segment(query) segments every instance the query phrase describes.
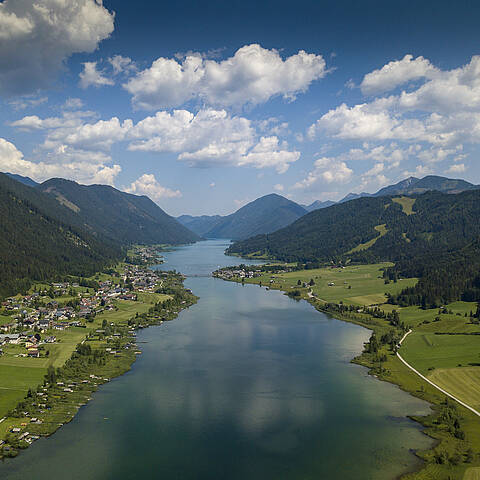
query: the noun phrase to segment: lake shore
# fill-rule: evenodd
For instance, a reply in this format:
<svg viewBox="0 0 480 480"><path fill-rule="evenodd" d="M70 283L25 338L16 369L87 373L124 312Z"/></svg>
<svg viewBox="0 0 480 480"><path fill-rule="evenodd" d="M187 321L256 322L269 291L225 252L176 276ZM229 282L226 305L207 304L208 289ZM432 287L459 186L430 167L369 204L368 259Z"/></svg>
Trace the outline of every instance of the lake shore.
<svg viewBox="0 0 480 480"><path fill-rule="evenodd" d="M423 426L423 433L435 441L433 446L426 450L413 452L424 463L413 471L407 472L399 477L403 480L438 479L444 478L463 480L466 470L475 470L480 464L479 455L470 454L469 450L477 436L478 418L466 408L452 401L446 401L446 397L438 390L411 372L396 355L397 348L376 348L375 352L369 351L372 339L365 346L364 352L351 360L351 362L366 367L370 375L398 386L402 390L431 404L432 413L426 416L408 416ZM375 337L379 338L387 332L388 326L384 319L376 318L360 309L346 309L335 303L328 302L315 296L308 285L303 283L297 288L274 281L266 283L265 276L261 278L223 278L224 280L244 284L255 284L268 289L279 290L298 301L305 300L317 310L339 320L355 324L370 330ZM459 438L450 431L438 427L442 422L443 416L452 414L461 418L463 438ZM464 455L472 455L466 465L461 461ZM299 275L309 275L308 271L299 271Z"/></svg>
<svg viewBox="0 0 480 480"><path fill-rule="evenodd" d="M58 368L49 367L42 383L29 389L26 397L7 413L0 423L0 458L14 457L41 437L48 437L74 418L82 406L92 400L92 395L102 385L130 370L138 355L142 353L136 342L136 331L174 320L180 312L196 303L198 299L191 291L183 286L183 276L170 273L162 282L163 290L169 289L169 294L147 293L139 293L136 301L121 301L123 308L98 315L87 328L77 328L80 335L77 347L63 365Z"/></svg>

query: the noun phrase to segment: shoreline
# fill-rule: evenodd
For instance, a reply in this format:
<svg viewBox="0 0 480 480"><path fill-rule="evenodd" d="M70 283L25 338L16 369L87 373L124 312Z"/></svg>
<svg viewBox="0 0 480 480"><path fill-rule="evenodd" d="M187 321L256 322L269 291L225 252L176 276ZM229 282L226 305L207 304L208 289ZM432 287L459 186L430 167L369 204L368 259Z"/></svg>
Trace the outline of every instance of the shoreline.
<svg viewBox="0 0 480 480"><path fill-rule="evenodd" d="M451 439L434 430L437 420L445 409L453 407L444 401L446 397L439 392L436 387L425 382L411 371L399 358L396 351L388 354L385 362L380 371L365 350L349 362L368 368L368 374L381 381L385 381L396 386L405 392L428 403L431 413L422 416L406 415L409 419L421 425L421 431L433 441L432 447L425 450L412 450L412 453L422 462L419 466L398 476L395 480L418 480L427 478L442 480L463 480L465 470L471 467L478 467L480 463L477 461L459 468L443 465L448 471L445 477L439 477L428 471L437 465L431 462L438 455L437 448L442 446L443 442L451 443ZM337 320L358 325L374 333L381 327L373 317L364 319L355 318L327 308L328 303L313 296L308 290L299 297L293 297L296 301L305 300L317 310ZM470 424L472 419L479 421L478 417L460 404L459 407L462 411L462 418L467 417L469 425L468 434L476 432L479 427ZM281 291L285 295L290 296L288 291L276 285L263 285L254 280L245 283L249 285L258 285L262 288ZM225 281L242 284L241 279L216 277Z"/></svg>
<svg viewBox="0 0 480 480"><path fill-rule="evenodd" d="M0 422L9 425L4 436L0 440L0 459L13 458L40 438L49 437L64 425L72 421L81 408L92 400L92 395L102 385L127 373L135 362L138 355L142 353L136 342L136 331L153 326L159 326L165 321L171 321L177 318L180 312L194 305L199 298L183 285L184 279L183 275L175 274L181 282L180 294L170 294L168 311L162 305L166 302L150 303L145 300L134 302L143 305L147 309L145 314L139 311L126 323L112 324L112 340L103 341L105 335L89 331L62 367L49 369L43 380L36 388L31 388L26 396Z"/></svg>

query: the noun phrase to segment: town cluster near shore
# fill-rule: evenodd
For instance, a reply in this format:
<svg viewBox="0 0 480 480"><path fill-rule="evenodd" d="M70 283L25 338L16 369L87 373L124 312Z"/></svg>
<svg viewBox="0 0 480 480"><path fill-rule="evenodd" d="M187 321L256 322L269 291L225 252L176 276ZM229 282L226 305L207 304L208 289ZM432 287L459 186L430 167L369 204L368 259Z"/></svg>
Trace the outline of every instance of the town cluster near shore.
<svg viewBox="0 0 480 480"><path fill-rule="evenodd" d="M137 301L137 292L153 292L160 278L168 274L161 272L157 273L138 266L125 265L122 273L112 272L113 280L108 280L97 282L93 280L88 281L51 283L28 295L11 297L2 302L0 312L0 317L7 321L0 326L0 355L4 353L3 347L10 345L25 345L26 352L21 353L16 349L6 349L5 353L11 352L17 356L39 357L43 355L48 356L49 349L45 349L45 344L54 343L56 339L55 335L45 335L49 332L56 331L63 331L71 327L84 327L97 314L115 309L114 300Z"/></svg>
<svg viewBox="0 0 480 480"><path fill-rule="evenodd" d="M136 343L136 329L156 325L175 318L181 310L195 303L197 299L190 290L183 287L184 277L178 273L152 270L146 266L158 262L158 254L151 249L138 247L129 259L135 263L124 263L88 278L74 278L63 282L35 284L27 295L17 295L2 302L0 313L0 380L2 388L0 392L0 457L16 455L39 437L51 434L74 417L79 408L88 401L97 387L128 370L140 351Z"/></svg>

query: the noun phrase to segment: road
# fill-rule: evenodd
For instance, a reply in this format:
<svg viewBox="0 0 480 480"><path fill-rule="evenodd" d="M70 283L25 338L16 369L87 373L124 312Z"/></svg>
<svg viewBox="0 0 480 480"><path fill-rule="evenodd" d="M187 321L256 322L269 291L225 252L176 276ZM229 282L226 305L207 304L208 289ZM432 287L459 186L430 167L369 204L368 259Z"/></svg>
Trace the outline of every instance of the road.
<svg viewBox="0 0 480 480"><path fill-rule="evenodd" d="M405 361L397 350L397 356L403 364L407 366L407 367L421 378L441 392L458 403L472 412L480 418L480 412L475 409L462 401L453 395L443 389L434 383L415 369L409 363ZM411 328L402 338L399 343L400 346L408 335L412 332Z"/></svg>

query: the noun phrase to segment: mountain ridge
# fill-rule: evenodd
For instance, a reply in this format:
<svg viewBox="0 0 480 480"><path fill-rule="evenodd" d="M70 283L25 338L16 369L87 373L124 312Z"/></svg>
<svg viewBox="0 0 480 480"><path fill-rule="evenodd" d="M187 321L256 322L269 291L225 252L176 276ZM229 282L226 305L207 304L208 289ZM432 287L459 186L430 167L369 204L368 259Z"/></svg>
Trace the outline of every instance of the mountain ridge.
<svg viewBox="0 0 480 480"><path fill-rule="evenodd" d="M0 296L23 292L29 288L32 280L39 281L68 274L75 275L92 274L111 262L118 261L121 255L121 250L118 246L95 237L75 219L74 215L66 208L47 195L4 174L0 174L0 214L2 218L2 228L0 232L0 266L2 273L0 280Z"/></svg>
<svg viewBox="0 0 480 480"><path fill-rule="evenodd" d="M134 243L157 244L182 244L196 241L201 238L179 223L172 217L165 213L162 209L146 196L139 196L123 192L107 185L82 185L72 181L58 178L54 178L40 184L37 188L41 191L53 196L60 203L72 210L92 233L101 235L123 245Z"/></svg>

